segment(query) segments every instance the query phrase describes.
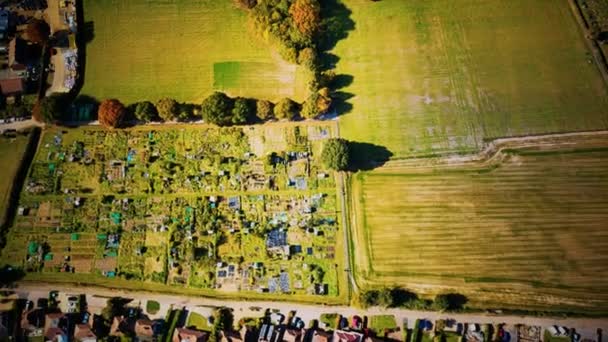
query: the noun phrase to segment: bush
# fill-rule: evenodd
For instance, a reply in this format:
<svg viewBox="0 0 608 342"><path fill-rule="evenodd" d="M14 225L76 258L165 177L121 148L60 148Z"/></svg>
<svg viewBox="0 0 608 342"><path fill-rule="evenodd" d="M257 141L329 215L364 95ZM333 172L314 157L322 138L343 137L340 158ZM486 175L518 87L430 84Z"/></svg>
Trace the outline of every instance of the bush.
<svg viewBox="0 0 608 342"><path fill-rule="evenodd" d="M164 121L171 121L176 119L179 113L179 106L176 100L169 98L164 98L157 101L156 107L159 117Z"/></svg>
<svg viewBox="0 0 608 342"><path fill-rule="evenodd" d="M26 31L29 41L38 44L42 44L48 41L50 34L50 28L48 24L44 20L38 19L34 19L29 22L27 26Z"/></svg>
<svg viewBox="0 0 608 342"><path fill-rule="evenodd" d="M256 114L257 118L263 121L265 121L273 118L273 111L274 105L272 102L265 100L258 100L256 103Z"/></svg>
<svg viewBox="0 0 608 342"><path fill-rule="evenodd" d="M349 156L349 152L348 143L346 140L338 138L332 138L327 141L323 147L321 158L326 167L330 169L339 171L348 169L350 163Z"/></svg>
<svg viewBox="0 0 608 342"><path fill-rule="evenodd" d="M274 108L274 116L278 119L284 119L293 120L297 116L299 107L297 103L292 100L288 98L284 98L277 103Z"/></svg>
<svg viewBox="0 0 608 342"><path fill-rule="evenodd" d="M34 105L33 114L34 119L40 122L51 123L55 122L59 120L63 117L64 112L67 108L69 104L68 97L64 94L56 93L58 94L53 94L40 100Z"/></svg>
<svg viewBox="0 0 608 342"><path fill-rule="evenodd" d="M446 294L440 294L436 296L434 302L433 300L432 308L439 311L454 311L461 310L464 306L468 300L465 295L454 293L448 293Z"/></svg>
<svg viewBox="0 0 608 342"><path fill-rule="evenodd" d="M340 315L336 313L324 313L320 315L320 321L325 324L329 327L333 329L337 329L337 323L340 318Z"/></svg>
<svg viewBox="0 0 608 342"><path fill-rule="evenodd" d="M113 99L107 99L102 102L99 107L98 112L98 119L100 124L106 127L111 128L116 128L120 126L124 117L126 111L124 106L119 100Z"/></svg>
<svg viewBox="0 0 608 342"><path fill-rule="evenodd" d="M232 120L231 120L233 124L245 124L252 121L255 116L255 112L256 110L253 105L252 101L245 98L239 97L234 100L234 106L232 110Z"/></svg>
<svg viewBox="0 0 608 342"><path fill-rule="evenodd" d="M234 101L224 93L219 92L215 92L204 100L201 106L201 113L204 120L208 123L217 124L215 125L222 126L233 124L232 112L234 105Z"/></svg>
<svg viewBox="0 0 608 342"><path fill-rule="evenodd" d="M160 309L160 303L156 301L152 300L148 300L146 304L146 312L153 315L157 313Z"/></svg>
<svg viewBox="0 0 608 342"><path fill-rule="evenodd" d="M135 107L133 113L134 117L138 120L144 122L149 122L155 120L158 115L157 109L152 102L146 101L142 101L144 102L139 102L134 105Z"/></svg>

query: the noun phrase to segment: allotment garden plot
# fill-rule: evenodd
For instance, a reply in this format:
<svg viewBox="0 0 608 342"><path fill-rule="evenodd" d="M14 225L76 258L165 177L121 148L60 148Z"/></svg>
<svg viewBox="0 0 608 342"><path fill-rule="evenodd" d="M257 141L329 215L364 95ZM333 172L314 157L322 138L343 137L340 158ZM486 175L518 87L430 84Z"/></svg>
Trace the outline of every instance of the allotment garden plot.
<svg viewBox="0 0 608 342"><path fill-rule="evenodd" d="M55 273L86 273L101 277L189 287L227 291L250 291L288 294L337 296L339 291L339 264L342 256L336 246L340 243L336 186L333 175L324 169L318 158L324 141L332 135L331 127L320 124L306 126L284 125L267 125L248 128L194 128L182 126L114 131L96 129L50 130L44 134L23 191L18 215L2 256L3 261L24 266L30 272Z"/></svg>

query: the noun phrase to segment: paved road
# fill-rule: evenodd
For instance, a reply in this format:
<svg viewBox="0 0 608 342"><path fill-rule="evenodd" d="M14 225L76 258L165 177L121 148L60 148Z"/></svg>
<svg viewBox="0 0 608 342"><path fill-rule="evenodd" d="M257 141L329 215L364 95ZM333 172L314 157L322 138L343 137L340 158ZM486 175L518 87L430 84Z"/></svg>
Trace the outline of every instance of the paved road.
<svg viewBox="0 0 608 342"><path fill-rule="evenodd" d="M398 322L408 321L410 328L416 319L428 319L432 321L439 319L454 319L461 323L498 324L503 323L513 327L517 324L524 324L544 327L557 324L565 327L573 328L585 338L596 339L596 331L598 327L608 332L608 318L601 319L581 318L559 318L478 314L450 314L426 311L415 311L411 310L372 308L365 310L344 306L329 306L266 301L242 301L162 294L155 294L94 287L83 287L22 282L15 290L21 298L27 298L35 302L37 298L48 297L49 290L60 290L63 295L87 294L89 309L92 313L100 312L108 297L119 296L133 299L132 303L141 303L143 308L148 299L153 299L161 303L161 310L150 318L162 318L170 307L178 308L187 307L188 310L208 316L214 307L226 306L234 309L235 321L242 317L253 317L262 315L260 311L251 311L251 307L278 309L285 314L292 310L297 310L297 316L308 322L313 319L318 319L321 313L339 313L345 316L362 315L394 314Z"/></svg>

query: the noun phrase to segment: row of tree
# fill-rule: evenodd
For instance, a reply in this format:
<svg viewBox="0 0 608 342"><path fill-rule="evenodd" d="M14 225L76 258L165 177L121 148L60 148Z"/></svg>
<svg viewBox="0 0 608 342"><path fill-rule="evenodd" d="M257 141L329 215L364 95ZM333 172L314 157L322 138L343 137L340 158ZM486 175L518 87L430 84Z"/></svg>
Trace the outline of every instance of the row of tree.
<svg viewBox="0 0 608 342"><path fill-rule="evenodd" d="M393 288L369 289L359 293L359 304L365 308L375 306L390 308L395 308L397 307L410 309L421 310L454 311L463 310L468 300L464 295L455 293L445 293L436 295L433 300L419 298L416 294L399 287Z"/></svg>
<svg viewBox="0 0 608 342"><path fill-rule="evenodd" d="M267 100L259 100L240 97L232 98L222 92L215 92L208 97L199 105L187 103L180 103L173 99L167 98L161 99L155 103L148 101L139 102L126 106L116 99L105 100L99 104L97 113L100 124L109 127L119 127L123 122L136 120L141 122L162 121L187 121L201 118L206 122L221 126L240 125L277 119L293 120L299 118L314 118L328 110L331 103L327 87L321 91L317 92L301 105L288 98L284 98L275 104ZM54 94L41 100L34 106L33 115L37 121L51 123L63 120L71 104L69 97L64 94Z"/></svg>

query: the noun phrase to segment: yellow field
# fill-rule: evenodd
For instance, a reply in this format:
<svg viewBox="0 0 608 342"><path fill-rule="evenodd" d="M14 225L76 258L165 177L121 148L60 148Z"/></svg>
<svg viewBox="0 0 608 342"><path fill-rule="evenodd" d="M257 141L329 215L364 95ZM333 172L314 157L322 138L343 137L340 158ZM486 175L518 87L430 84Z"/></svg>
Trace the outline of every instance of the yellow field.
<svg viewBox="0 0 608 342"><path fill-rule="evenodd" d="M422 167L423 162L389 166L379 172L358 174L353 184L354 205L358 213L355 243L367 252L358 254L357 263L360 279L366 285L402 285L430 294L450 289L467 295L472 304L484 307L514 307L534 309L589 310L608 311L608 278L604 276L608 269L608 139L604 136L576 143L575 148L565 142L557 147L546 140L540 147L505 150L486 163L473 162Z"/></svg>

